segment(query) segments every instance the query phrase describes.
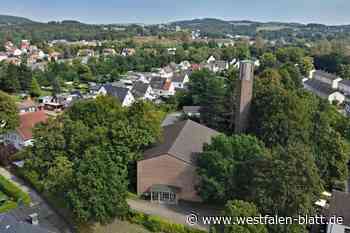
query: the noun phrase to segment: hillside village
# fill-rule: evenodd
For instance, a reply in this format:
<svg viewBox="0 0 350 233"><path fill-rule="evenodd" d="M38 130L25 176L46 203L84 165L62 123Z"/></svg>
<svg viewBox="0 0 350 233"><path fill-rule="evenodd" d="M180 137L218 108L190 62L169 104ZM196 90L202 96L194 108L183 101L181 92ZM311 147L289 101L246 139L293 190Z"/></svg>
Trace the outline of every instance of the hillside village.
<svg viewBox="0 0 350 233"><path fill-rule="evenodd" d="M122 224L139 227L147 232L187 233L220 232L221 226L200 224L188 225L184 220L191 211L201 216L212 215L236 215L231 210L237 208L245 215L274 214L286 217L290 216L320 214L329 219L335 215L344 217L343 224L312 224L284 226L266 226L258 223L251 232L313 232L341 233L350 229L350 220L348 163L349 159L350 65L344 62L335 67L335 73L325 60L335 54L294 45L279 47L267 40L240 38L203 42L199 31L192 31L191 42L172 45L154 44L138 44L133 41L70 41L63 39L34 44L28 39L17 44L7 40L0 55L0 136L0 176L14 185L17 192L9 191L0 178L0 233L27 232L86 232L77 226L98 225L115 230ZM237 228L224 227L226 232L237 232Z"/></svg>

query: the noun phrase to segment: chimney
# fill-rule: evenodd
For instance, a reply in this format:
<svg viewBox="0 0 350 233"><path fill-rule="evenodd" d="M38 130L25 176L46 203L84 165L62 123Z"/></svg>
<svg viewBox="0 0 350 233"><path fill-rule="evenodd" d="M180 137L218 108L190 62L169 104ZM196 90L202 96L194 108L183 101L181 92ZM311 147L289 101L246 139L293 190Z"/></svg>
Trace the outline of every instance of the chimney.
<svg viewBox="0 0 350 233"><path fill-rule="evenodd" d="M248 126L250 111L251 102L253 97L253 91L254 69L254 62L249 60L240 62L240 75L237 87L237 102L235 120L235 133L239 134L245 132Z"/></svg>

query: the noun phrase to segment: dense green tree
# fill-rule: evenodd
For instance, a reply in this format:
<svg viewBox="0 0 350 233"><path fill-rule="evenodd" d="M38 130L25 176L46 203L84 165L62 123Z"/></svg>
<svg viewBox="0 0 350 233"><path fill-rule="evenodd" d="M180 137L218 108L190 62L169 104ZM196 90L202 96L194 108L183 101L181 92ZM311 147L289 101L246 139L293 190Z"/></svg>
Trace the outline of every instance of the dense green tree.
<svg viewBox="0 0 350 233"><path fill-rule="evenodd" d="M73 180L72 187L67 194L67 202L72 208L74 213L81 222L88 222L92 221L96 222L105 223L110 221L117 217L125 216L128 212L128 206L126 201L127 193L127 171L126 167L122 165L121 161L116 160L116 158L112 156L108 147L104 148L101 146L92 146L84 152L83 158L76 166L76 171Z"/></svg>
<svg viewBox="0 0 350 233"><path fill-rule="evenodd" d="M228 137L223 135L212 139L212 143L204 147L204 151L198 158L198 174L199 172L201 182L199 186L199 192L201 196L205 201L217 203L224 203L229 200L237 199L248 200L252 198L252 186L257 166L268 157L268 153L263 144L254 137L245 135Z"/></svg>
<svg viewBox="0 0 350 233"><path fill-rule="evenodd" d="M107 222L115 217L124 216L128 210L126 199L129 181L135 185L134 175L135 169L132 165L137 161L142 150L156 141L160 134L160 125L163 114L155 108L152 104L140 102L129 108L123 108L113 97L100 97L95 100L78 101L61 116L54 120L50 120L47 125L40 125L33 136L40 139L35 141L33 146L27 149L26 153L27 157L25 170L34 174L47 192L64 199L78 221L85 222Z"/></svg>
<svg viewBox="0 0 350 233"><path fill-rule="evenodd" d="M302 59L302 63L299 65L301 74L306 77L309 77L310 73L314 68L313 58L307 56Z"/></svg>
<svg viewBox="0 0 350 233"><path fill-rule="evenodd" d="M13 98L7 94L1 91L0 92L0 135L9 131L13 130L19 125L19 121L18 110L15 102Z"/></svg>
<svg viewBox="0 0 350 233"><path fill-rule="evenodd" d="M315 160L319 170L320 175L324 182L325 186L328 190L337 189L344 189L346 180L348 179L348 168L347 164L349 159L349 142L345 140L341 133L344 131L338 129L337 124L344 126L343 116L340 115L334 107L327 103L321 102L318 110L313 117L313 129L311 134Z"/></svg>
<svg viewBox="0 0 350 233"><path fill-rule="evenodd" d="M264 53L261 58L260 60L261 64L261 69L269 68L273 68L277 63L277 59L276 57L273 53L269 52L268 53Z"/></svg>
<svg viewBox="0 0 350 233"><path fill-rule="evenodd" d="M39 97L41 94L41 90L40 86L38 82L35 78L33 78L31 84L29 92L32 97Z"/></svg>
<svg viewBox="0 0 350 233"><path fill-rule="evenodd" d="M256 206L252 203L237 200L233 201L230 201L226 204L224 212L224 216L228 216L233 218L231 219L236 221L238 218L251 217L258 217L260 214ZM266 233L268 232L266 226L261 224L233 224L229 225L225 225L224 228L224 233Z"/></svg>
<svg viewBox="0 0 350 233"><path fill-rule="evenodd" d="M16 65L12 64L2 64L0 68L0 86L1 90L6 91L4 92L14 93L20 90L20 83L18 77L18 68Z"/></svg>
<svg viewBox="0 0 350 233"><path fill-rule="evenodd" d="M271 162L266 162L260 171L260 175L255 176L255 182L254 187L256 187L255 203L261 208L262 212L271 216L284 216L295 217L299 215L305 216L314 214L313 203L318 200L320 194L323 190L317 168L313 159L311 151L306 145L298 143L293 143L283 147L279 146L273 149ZM285 225L281 226L269 226L272 232L304 232L302 231L295 231L295 226L291 225Z"/></svg>
<svg viewBox="0 0 350 233"><path fill-rule="evenodd" d="M252 106L252 115L250 127L250 131L256 135L265 142L268 147L271 147L278 144L283 145L287 145L289 141L300 140L307 142L309 138L309 130L311 126L311 117L309 113L309 108L307 105L307 100L303 98L295 91L289 91L285 89L280 85L264 83L263 81L257 81L255 85L255 93Z"/></svg>

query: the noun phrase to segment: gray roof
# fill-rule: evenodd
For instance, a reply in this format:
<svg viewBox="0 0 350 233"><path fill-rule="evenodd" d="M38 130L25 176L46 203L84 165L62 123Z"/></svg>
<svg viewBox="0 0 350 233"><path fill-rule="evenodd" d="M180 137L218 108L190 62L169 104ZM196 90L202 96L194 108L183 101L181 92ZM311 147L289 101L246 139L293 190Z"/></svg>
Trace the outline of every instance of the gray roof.
<svg viewBox="0 0 350 233"><path fill-rule="evenodd" d="M324 83L314 79L309 79L303 83L307 84L306 85L319 92L323 94L328 96L329 95L337 91L331 87L331 85Z"/></svg>
<svg viewBox="0 0 350 233"><path fill-rule="evenodd" d="M26 222L20 222L16 220L13 216L6 214L2 214L4 215L0 215L0 232L3 233L48 233L52 232L37 226L35 226Z"/></svg>
<svg viewBox="0 0 350 233"><path fill-rule="evenodd" d="M339 78L341 77L336 76L338 75L333 74L320 70L316 70L313 75L314 77L316 76L320 76L327 79L332 80L334 80Z"/></svg>
<svg viewBox="0 0 350 233"><path fill-rule="evenodd" d="M349 226L350 226L350 194L348 193L338 191L334 191L333 190L331 199L329 201L329 207L327 211L326 210L327 216L331 217L332 216L343 217L343 221L344 225Z"/></svg>
<svg viewBox="0 0 350 233"><path fill-rule="evenodd" d="M118 86L114 86L110 84L108 84L104 85L104 89L105 88L108 95L118 98L122 104L125 98L128 94L129 90L128 88Z"/></svg>
<svg viewBox="0 0 350 233"><path fill-rule="evenodd" d="M201 106L184 106L183 108L183 112L186 113L200 113Z"/></svg>
<svg viewBox="0 0 350 233"><path fill-rule="evenodd" d="M186 75L185 73L177 73L173 76L172 81L174 82L183 83L184 79L185 79Z"/></svg>
<svg viewBox="0 0 350 233"><path fill-rule="evenodd" d="M348 86L350 86L350 80L343 80L338 83Z"/></svg>
<svg viewBox="0 0 350 233"><path fill-rule="evenodd" d="M212 137L219 135L219 132L214 130L190 120L186 120L174 124L163 127L163 136L160 142L152 148L148 150L144 153L144 159L148 159L166 154L188 163L195 164L196 162L196 157L203 149L203 145L206 143L210 143Z"/></svg>
<svg viewBox="0 0 350 233"><path fill-rule="evenodd" d="M149 87L149 84L139 81L135 82L131 91L133 95L137 98L139 98L144 97L144 96L146 93Z"/></svg>
<svg viewBox="0 0 350 233"><path fill-rule="evenodd" d="M154 77L153 77L150 82L150 84L153 89L159 89L157 90L163 89L164 84L166 81L166 79L158 76Z"/></svg>

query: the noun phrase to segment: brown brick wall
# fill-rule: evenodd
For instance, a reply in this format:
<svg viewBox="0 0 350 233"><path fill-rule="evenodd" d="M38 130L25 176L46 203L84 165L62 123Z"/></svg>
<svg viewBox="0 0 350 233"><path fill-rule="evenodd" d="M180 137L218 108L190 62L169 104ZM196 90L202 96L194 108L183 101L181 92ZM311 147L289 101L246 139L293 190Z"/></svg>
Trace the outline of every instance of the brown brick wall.
<svg viewBox="0 0 350 233"><path fill-rule="evenodd" d="M196 184L198 184L198 177L196 171L196 167L180 160L169 155L165 154L157 157L145 160L139 161L137 165L137 191L139 195L149 190L150 187L154 184L160 184L176 186L181 188L181 192L178 196L179 199L191 201L201 201L200 197L197 194L195 188Z"/></svg>

